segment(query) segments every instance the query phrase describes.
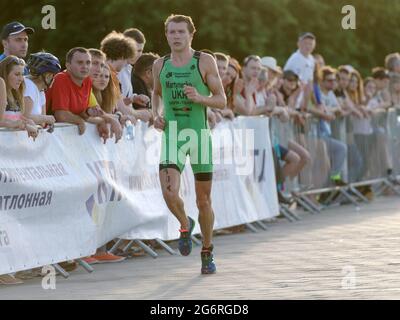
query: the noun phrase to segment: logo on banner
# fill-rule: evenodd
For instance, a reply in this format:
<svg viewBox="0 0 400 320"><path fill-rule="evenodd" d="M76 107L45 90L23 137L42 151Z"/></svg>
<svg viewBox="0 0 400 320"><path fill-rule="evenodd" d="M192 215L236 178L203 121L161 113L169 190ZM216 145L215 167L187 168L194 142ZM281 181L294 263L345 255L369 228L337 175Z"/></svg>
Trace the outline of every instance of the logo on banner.
<svg viewBox="0 0 400 320"><path fill-rule="evenodd" d="M107 203L114 202L118 202L122 200L122 195L116 188L118 185L117 175L114 163L111 161L98 161L86 164L92 174L96 177L97 181L97 191L90 196L86 201L86 208L88 213L95 222L98 222L100 213L100 206Z"/></svg>

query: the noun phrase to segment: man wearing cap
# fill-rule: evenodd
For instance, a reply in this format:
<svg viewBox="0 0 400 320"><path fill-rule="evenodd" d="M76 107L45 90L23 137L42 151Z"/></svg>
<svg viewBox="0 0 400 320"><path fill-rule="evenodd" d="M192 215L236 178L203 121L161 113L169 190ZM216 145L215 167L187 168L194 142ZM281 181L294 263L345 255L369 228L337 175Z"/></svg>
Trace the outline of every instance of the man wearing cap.
<svg viewBox="0 0 400 320"><path fill-rule="evenodd" d="M307 84L313 81L315 65L314 57L312 55L313 50L315 49L316 43L316 38L313 33L307 32L300 35L298 42L298 50L290 56L283 70L292 70L298 75L301 82Z"/></svg>
<svg viewBox="0 0 400 320"><path fill-rule="evenodd" d="M3 27L2 32L2 42L4 49L4 53L0 57L0 61L4 59L7 55L14 55L20 58L25 58L27 54L28 48L28 35L34 34L34 29L29 27L25 27L24 25L19 22L11 22Z"/></svg>
<svg viewBox="0 0 400 320"><path fill-rule="evenodd" d="M30 27L25 27L22 23L18 22L11 22L3 27L1 36L2 38L2 44L4 49L4 53L0 55L0 61L10 55L14 55L22 59L26 57L28 50L28 35L34 34L34 29ZM25 68L25 75L28 74L28 70L29 69Z"/></svg>

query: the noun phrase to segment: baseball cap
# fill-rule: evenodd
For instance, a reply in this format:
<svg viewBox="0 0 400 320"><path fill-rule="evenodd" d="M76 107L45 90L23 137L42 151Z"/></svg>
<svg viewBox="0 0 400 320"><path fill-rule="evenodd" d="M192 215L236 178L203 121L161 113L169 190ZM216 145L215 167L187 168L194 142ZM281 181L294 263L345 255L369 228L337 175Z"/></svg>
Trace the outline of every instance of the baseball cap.
<svg viewBox="0 0 400 320"><path fill-rule="evenodd" d="M18 22L12 22L5 25L2 30L1 36L2 40L8 39L7 38L11 35L15 35L25 31L29 34L33 34L34 33L34 29L30 27L25 27L22 23Z"/></svg>
<svg viewBox="0 0 400 320"><path fill-rule="evenodd" d="M298 81L299 79L298 75L293 71L291 70L288 70L284 71L283 75L283 79L292 80Z"/></svg>
<svg viewBox="0 0 400 320"><path fill-rule="evenodd" d="M310 38L316 40L316 36L312 33L310 32L306 32L301 34L300 33L299 40L302 40L306 38Z"/></svg>

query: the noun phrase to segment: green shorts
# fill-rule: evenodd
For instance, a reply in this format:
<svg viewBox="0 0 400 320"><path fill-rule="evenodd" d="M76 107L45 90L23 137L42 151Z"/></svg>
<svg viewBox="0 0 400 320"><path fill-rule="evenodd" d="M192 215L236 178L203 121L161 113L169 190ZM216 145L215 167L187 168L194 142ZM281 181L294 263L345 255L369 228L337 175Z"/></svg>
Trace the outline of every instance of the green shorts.
<svg viewBox="0 0 400 320"><path fill-rule="evenodd" d="M160 169L175 167L181 174L185 166L187 157L190 156L190 163L194 174L199 176L199 174L212 174L213 170L212 155L212 141L211 134L209 129L196 130L192 129L179 130L177 136L170 136L168 130L164 131L162 138L162 145L160 165Z"/></svg>

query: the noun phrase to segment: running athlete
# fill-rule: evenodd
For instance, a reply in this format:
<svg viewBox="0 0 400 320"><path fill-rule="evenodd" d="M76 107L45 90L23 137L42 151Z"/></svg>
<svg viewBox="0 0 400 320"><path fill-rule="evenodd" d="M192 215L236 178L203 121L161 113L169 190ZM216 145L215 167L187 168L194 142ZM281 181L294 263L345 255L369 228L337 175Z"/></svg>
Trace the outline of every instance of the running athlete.
<svg viewBox="0 0 400 320"><path fill-rule="evenodd" d="M215 60L211 55L193 50L191 44L196 30L191 17L180 15L171 15L165 22L166 37L172 53L157 60L153 67L154 89L152 101L155 128L163 130L162 149L160 167L160 180L164 199L168 207L181 224L179 244L180 253L185 256L190 255L192 248L191 235L195 224L194 220L186 215L183 202L179 195L180 183L180 177L185 165L186 157L189 156L195 179L196 200L199 211L199 221L203 239L203 247L201 253L202 267L201 274L211 274L217 272L213 257L213 248L212 239L214 220L214 214L211 204L212 175L213 171L211 136L207 121L207 107L222 109L226 106L226 98ZM162 102L164 106L163 113L160 109Z"/></svg>

